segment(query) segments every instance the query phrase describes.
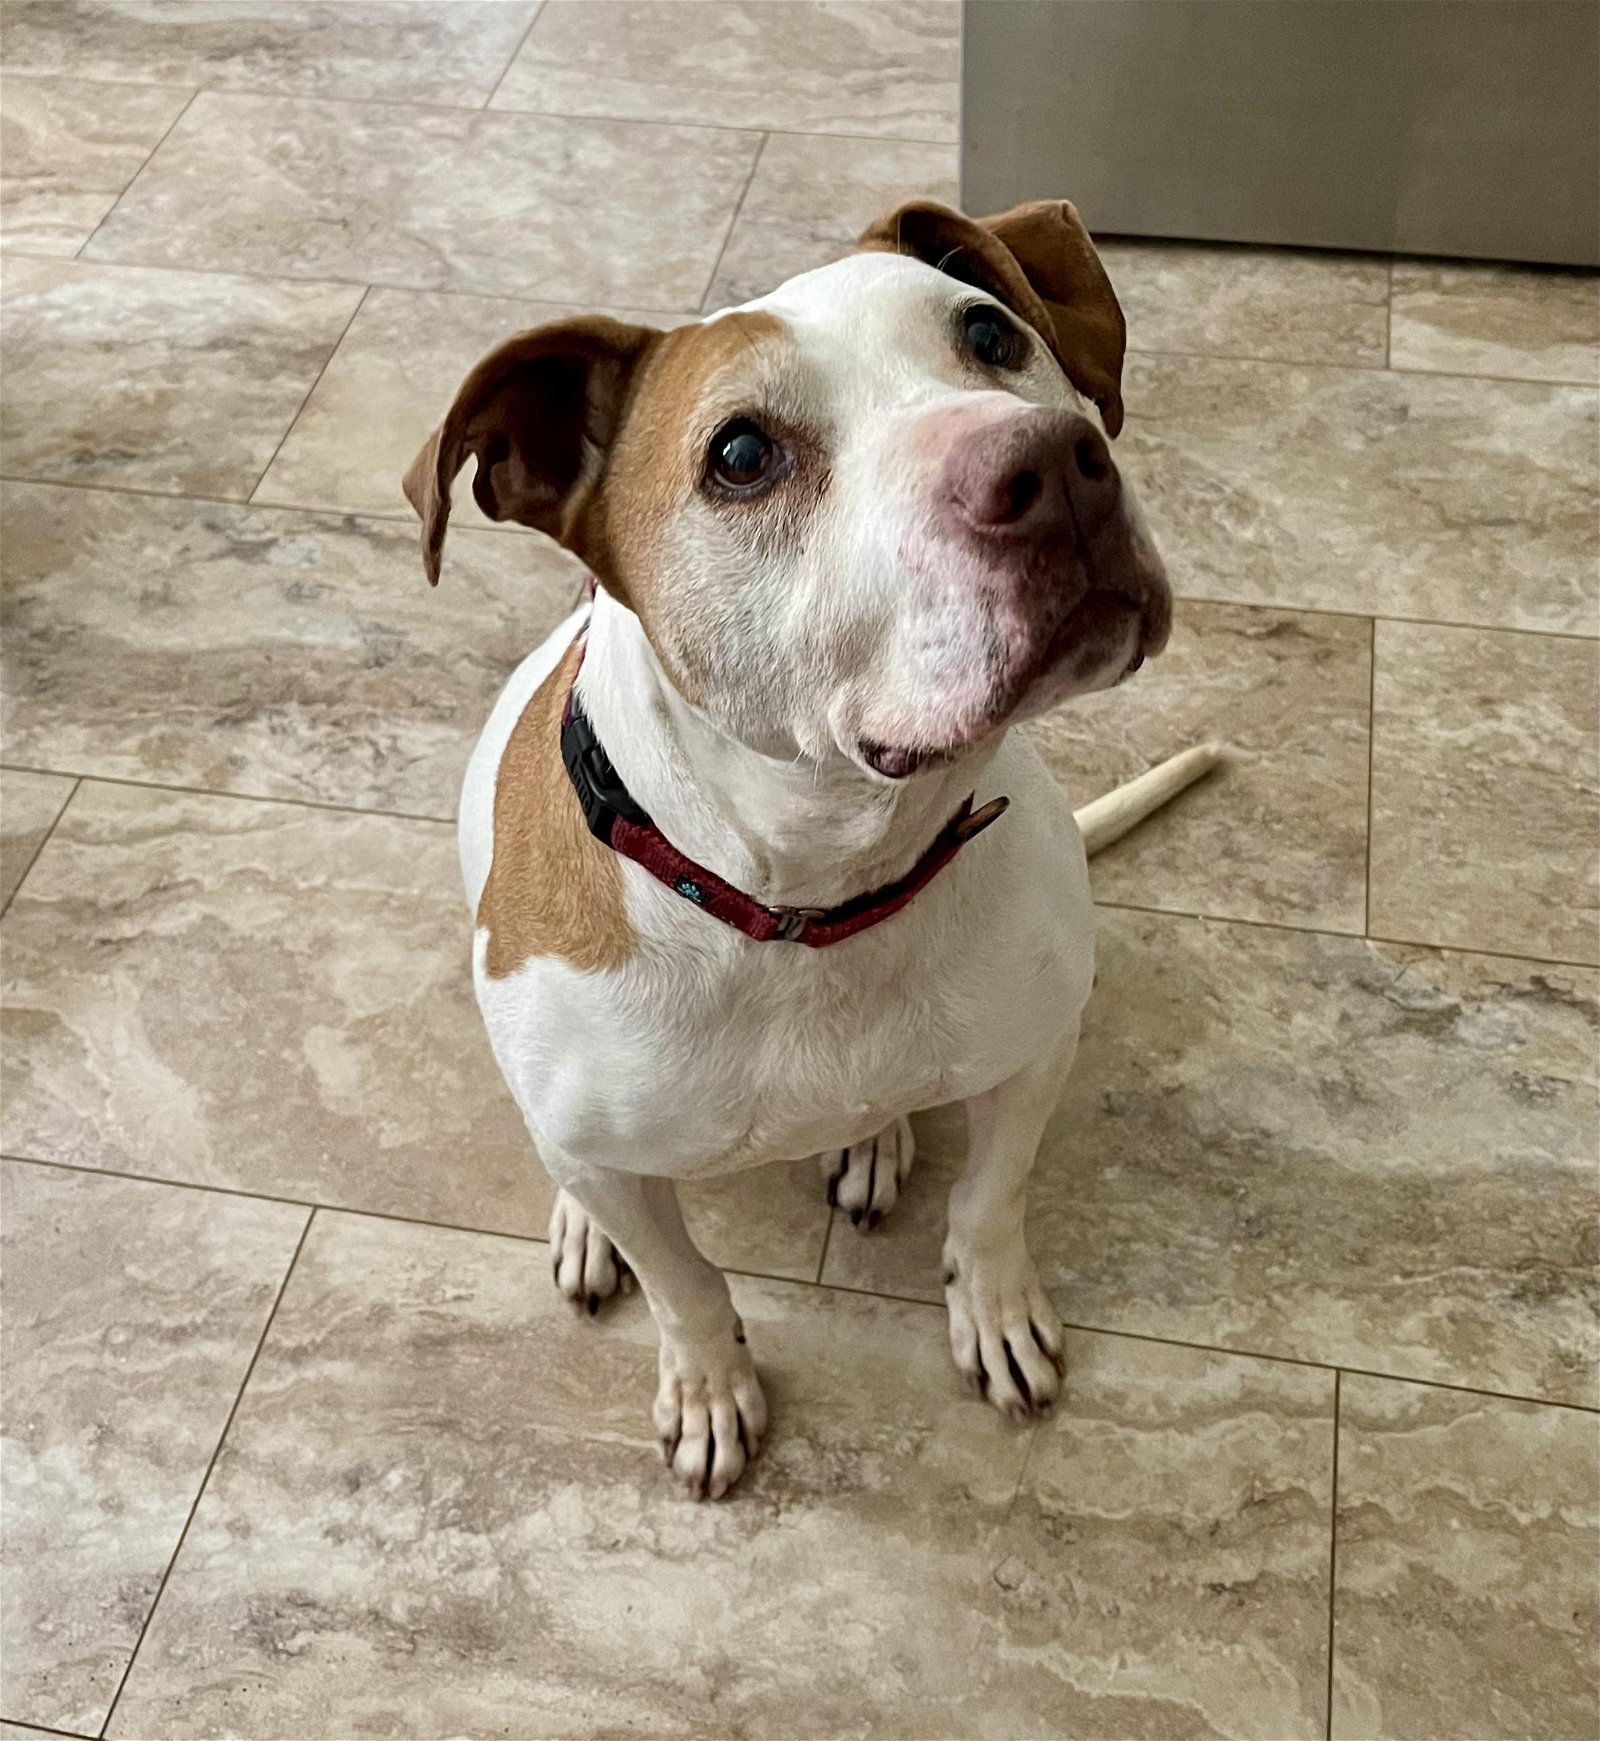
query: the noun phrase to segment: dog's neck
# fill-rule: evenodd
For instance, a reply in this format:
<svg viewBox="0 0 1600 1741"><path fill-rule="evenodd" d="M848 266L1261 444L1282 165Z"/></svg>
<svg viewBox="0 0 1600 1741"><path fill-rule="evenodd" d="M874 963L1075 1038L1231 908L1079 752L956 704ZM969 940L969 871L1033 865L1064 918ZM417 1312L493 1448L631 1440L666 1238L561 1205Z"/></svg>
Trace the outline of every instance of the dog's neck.
<svg viewBox="0 0 1600 1741"><path fill-rule="evenodd" d="M596 598L579 685L584 710L631 795L678 850L764 904L827 907L882 886L909 871L981 776L992 750L889 785L840 756L824 764L809 760L784 761L746 747L682 697L662 668L636 616L602 591Z"/></svg>

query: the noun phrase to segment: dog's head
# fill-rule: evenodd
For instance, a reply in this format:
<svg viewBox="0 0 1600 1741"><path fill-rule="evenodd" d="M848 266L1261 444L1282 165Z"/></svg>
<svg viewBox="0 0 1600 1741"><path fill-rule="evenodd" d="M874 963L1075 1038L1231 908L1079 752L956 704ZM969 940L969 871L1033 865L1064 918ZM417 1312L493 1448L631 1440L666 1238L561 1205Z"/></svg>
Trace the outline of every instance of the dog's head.
<svg viewBox="0 0 1600 1741"><path fill-rule="evenodd" d="M758 301L664 333L598 316L564 320L517 335L477 364L405 481L421 520L426 570L437 580L453 480L470 455L476 462L475 499L493 520L517 520L561 540L637 615L661 663L683 695L752 747L778 756L845 757L887 779L957 755L1065 696L1114 684L1165 643L1171 599L1161 564L1107 444L1122 426L1123 318L1078 214L1067 202L1036 203L979 223L931 202L912 202L871 226L854 256L795 278Z"/></svg>

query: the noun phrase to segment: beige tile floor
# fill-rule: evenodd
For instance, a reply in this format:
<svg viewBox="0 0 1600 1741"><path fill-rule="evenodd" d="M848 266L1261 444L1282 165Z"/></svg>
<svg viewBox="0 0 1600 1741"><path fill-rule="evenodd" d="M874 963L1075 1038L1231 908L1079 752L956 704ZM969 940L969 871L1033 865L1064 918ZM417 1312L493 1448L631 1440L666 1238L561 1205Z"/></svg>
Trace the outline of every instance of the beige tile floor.
<svg viewBox="0 0 1600 1741"><path fill-rule="evenodd" d="M464 520L445 587L428 593L397 479L461 372L502 334L573 304L687 318L827 258L896 197L954 193L956 15L949 1L479 4L463 0L6 0L0 37L4 726L0 841L5 1445L2 1736L661 1736L1593 1737L1596 1733L1596 283L1578 274L1120 241L1104 249L1131 326L1124 461L1140 482L1182 596L1173 649L1135 683L1032 728L1068 790L1083 799L1203 734L1233 746L1228 768L1097 862L1101 972L1080 1063L1033 1183L1034 1246L1072 1332L1067 1396L1051 1422L1021 1436L963 1395L946 1360L935 1259L960 1118L929 1114L908 1196L871 1238L830 1214L809 1163L694 1192L689 1217L734 1284L770 1383L777 1432L735 1500L695 1509L665 1489L650 1450L651 1328L637 1301L579 1320L552 1294L540 1245L549 1197L473 1013L449 822L463 760L503 675L567 608L578 577L542 540Z"/></svg>

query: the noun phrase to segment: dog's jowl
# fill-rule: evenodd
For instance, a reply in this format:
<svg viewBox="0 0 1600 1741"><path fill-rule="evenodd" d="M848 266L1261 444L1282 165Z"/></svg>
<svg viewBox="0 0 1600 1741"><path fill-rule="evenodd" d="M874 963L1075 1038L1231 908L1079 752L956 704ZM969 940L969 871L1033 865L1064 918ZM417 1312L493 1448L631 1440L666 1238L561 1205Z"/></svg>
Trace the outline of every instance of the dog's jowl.
<svg viewBox="0 0 1600 1741"><path fill-rule="evenodd" d="M1074 696L1121 682L1166 642L1170 589L1110 444L1122 425L1123 316L1073 207L1045 202L980 222L920 201L875 223L850 258L795 278L761 300L664 334L595 315L518 334L477 365L407 477L431 579L439 576L454 477L472 460L480 506L557 538L588 564L595 595L512 675L475 750L462 795L459 835L481 1009L500 1065L559 1191L551 1235L559 1285L593 1310L632 1269L662 1337L655 1419L671 1469L694 1495L721 1496L756 1453L768 1422L758 1371L722 1276L693 1246L676 1203L676 1181L818 1153L828 1192L865 1231L891 1206L914 1160L909 1113L959 1099L968 1108L969 1160L950 1196L944 1275L954 1359L979 1393L1017 1420L1049 1407L1062 1382L1062 1330L1024 1244L1024 1182L1073 1053L1093 970L1093 918L1082 835L1064 796L1014 724Z"/></svg>

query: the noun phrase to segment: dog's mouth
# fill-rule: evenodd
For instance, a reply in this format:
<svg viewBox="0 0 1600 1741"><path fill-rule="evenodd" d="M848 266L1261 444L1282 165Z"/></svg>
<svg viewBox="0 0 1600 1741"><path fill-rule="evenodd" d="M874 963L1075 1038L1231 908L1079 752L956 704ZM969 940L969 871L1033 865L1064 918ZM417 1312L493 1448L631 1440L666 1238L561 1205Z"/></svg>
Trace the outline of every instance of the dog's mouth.
<svg viewBox="0 0 1600 1741"><path fill-rule="evenodd" d="M872 770L890 779L904 779L932 765L953 760L966 746L955 746L938 749L891 745L862 738L858 746L860 757Z"/></svg>
<svg viewBox="0 0 1600 1741"><path fill-rule="evenodd" d="M1148 654L1159 652L1166 638L1164 622L1153 633L1148 625L1140 624L1120 669L1107 679L1102 673L1126 647L1128 632L1139 620L1139 607L1116 594L1094 594L1053 637L1043 655L1008 681L998 682L992 702L974 728L944 743L890 743L867 738L858 739L857 756L869 768L888 779L901 780L928 769L956 761L1001 730L1076 693L1119 685L1141 668Z"/></svg>

